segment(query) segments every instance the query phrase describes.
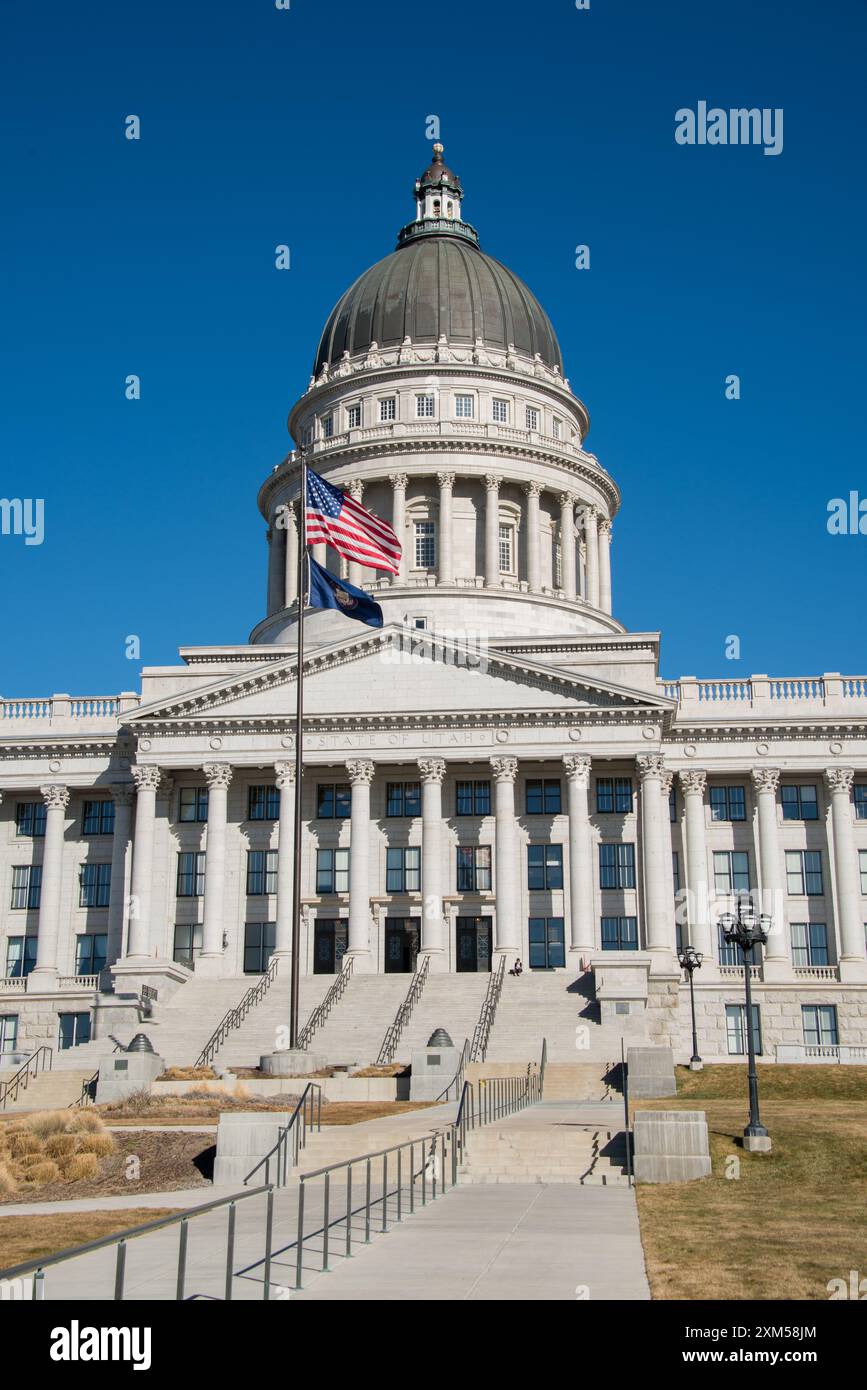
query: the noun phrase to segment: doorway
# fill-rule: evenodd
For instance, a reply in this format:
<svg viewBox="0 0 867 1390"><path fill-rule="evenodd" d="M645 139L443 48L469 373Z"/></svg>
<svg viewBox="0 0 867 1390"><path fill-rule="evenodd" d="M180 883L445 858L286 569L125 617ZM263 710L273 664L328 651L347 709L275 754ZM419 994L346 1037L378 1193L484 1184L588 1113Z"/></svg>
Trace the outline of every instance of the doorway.
<svg viewBox="0 0 867 1390"><path fill-rule="evenodd" d="M317 919L314 924L314 974L335 974L340 970L343 957L348 946L348 926L346 920L334 919Z"/></svg>
<svg viewBox="0 0 867 1390"><path fill-rule="evenodd" d="M492 927L491 918L478 916L463 916L456 919L456 968L458 972L491 972L492 939Z"/></svg>
<svg viewBox="0 0 867 1390"><path fill-rule="evenodd" d="M385 925L385 973L414 973L420 944L420 923L418 919L404 918L387 918Z"/></svg>

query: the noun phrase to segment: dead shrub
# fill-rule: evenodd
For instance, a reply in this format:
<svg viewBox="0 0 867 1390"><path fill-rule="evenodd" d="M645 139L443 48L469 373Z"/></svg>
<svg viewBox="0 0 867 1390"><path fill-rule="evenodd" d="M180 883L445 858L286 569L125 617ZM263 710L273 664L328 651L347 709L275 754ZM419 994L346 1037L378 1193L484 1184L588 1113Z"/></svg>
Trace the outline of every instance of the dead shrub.
<svg viewBox="0 0 867 1390"><path fill-rule="evenodd" d="M81 1154L89 1154L104 1158L115 1149L115 1140L110 1133L92 1133L76 1139L76 1153Z"/></svg>
<svg viewBox="0 0 867 1390"><path fill-rule="evenodd" d="M26 1182L36 1186L42 1186L57 1180L60 1174L59 1165L52 1160L41 1158L31 1166L25 1169L24 1177Z"/></svg>
<svg viewBox="0 0 867 1390"><path fill-rule="evenodd" d="M99 1159L95 1153L89 1152L79 1152L68 1158L63 1165L63 1178L69 1182L93 1178L99 1173Z"/></svg>
<svg viewBox="0 0 867 1390"><path fill-rule="evenodd" d="M27 1130L16 1130L7 1136L8 1151L11 1157L17 1160L27 1155L37 1155L42 1153L42 1142L37 1135Z"/></svg>
<svg viewBox="0 0 867 1390"><path fill-rule="evenodd" d="M24 1125L42 1140L47 1139L51 1135L64 1133L68 1129L70 1118L69 1113L65 1111L43 1111L28 1115L24 1120Z"/></svg>
<svg viewBox="0 0 867 1390"><path fill-rule="evenodd" d="M75 1135L69 1133L51 1134L44 1142L44 1152L48 1157L56 1159L69 1155L75 1152L77 1141Z"/></svg>
<svg viewBox="0 0 867 1390"><path fill-rule="evenodd" d="M6 1196L14 1194L18 1189L18 1182L16 1177L12 1170L6 1162L0 1160L0 1195Z"/></svg>

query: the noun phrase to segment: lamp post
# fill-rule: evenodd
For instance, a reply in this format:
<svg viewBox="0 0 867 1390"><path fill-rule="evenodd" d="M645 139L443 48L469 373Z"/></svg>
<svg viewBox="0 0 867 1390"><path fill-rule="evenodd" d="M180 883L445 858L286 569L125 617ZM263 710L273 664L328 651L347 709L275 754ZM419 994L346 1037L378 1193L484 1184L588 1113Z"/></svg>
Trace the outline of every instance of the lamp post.
<svg viewBox="0 0 867 1390"><path fill-rule="evenodd" d="M690 1061L690 1069L694 1071L701 1070L703 1065L698 1049L693 978L694 972L702 966L703 954L695 950L691 945L687 945L679 953L678 959L682 969L688 973L690 992L693 1048L693 1052Z"/></svg>
<svg viewBox="0 0 867 1390"><path fill-rule="evenodd" d="M767 914L758 914L748 895L737 899L737 914L725 913L719 919L726 941L739 946L743 954L746 1006L745 1029L747 1043L750 1120L744 1131L744 1148L750 1152L771 1152L772 1142L760 1118L752 1019L751 974L752 955L755 947L767 942L769 936L764 924L770 925L772 918Z"/></svg>

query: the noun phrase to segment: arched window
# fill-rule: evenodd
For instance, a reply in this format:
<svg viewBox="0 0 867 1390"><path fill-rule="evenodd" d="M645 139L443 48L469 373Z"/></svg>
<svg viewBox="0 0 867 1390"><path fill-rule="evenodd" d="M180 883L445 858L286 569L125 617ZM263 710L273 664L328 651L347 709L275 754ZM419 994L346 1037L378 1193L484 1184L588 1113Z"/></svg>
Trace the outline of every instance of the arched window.
<svg viewBox="0 0 867 1390"><path fill-rule="evenodd" d="M453 202L449 201L447 205L447 217L452 218L454 214Z"/></svg>
<svg viewBox="0 0 867 1390"><path fill-rule="evenodd" d="M441 214L441 203L439 199L435 199L433 203L433 215L438 218Z"/></svg>

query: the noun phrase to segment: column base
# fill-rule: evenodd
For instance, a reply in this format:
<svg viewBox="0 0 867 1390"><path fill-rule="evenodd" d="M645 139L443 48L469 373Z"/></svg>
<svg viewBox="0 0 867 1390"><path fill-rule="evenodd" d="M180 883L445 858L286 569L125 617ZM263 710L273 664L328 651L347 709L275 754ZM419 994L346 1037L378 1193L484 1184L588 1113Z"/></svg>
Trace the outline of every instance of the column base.
<svg viewBox="0 0 867 1390"><path fill-rule="evenodd" d="M598 948L589 944L584 946L571 946L567 952L567 967L582 974L587 973L590 969L591 958Z"/></svg>
<svg viewBox="0 0 867 1390"><path fill-rule="evenodd" d="M197 978L219 979L225 977L226 969L224 957L221 953L212 955L201 955L194 961L194 973Z"/></svg>
<svg viewBox="0 0 867 1390"><path fill-rule="evenodd" d="M679 978L682 972L673 948L664 947L660 948L650 948L648 952L650 959L650 974L654 977L662 976Z"/></svg>
<svg viewBox="0 0 867 1390"><path fill-rule="evenodd" d="M765 957L762 963L762 983L792 982L795 978L791 962L786 958Z"/></svg>
<svg viewBox="0 0 867 1390"><path fill-rule="evenodd" d="M839 977L841 983L867 983L867 960L859 957L843 957L839 963Z"/></svg>
<svg viewBox="0 0 867 1390"><path fill-rule="evenodd" d="M49 992L53 992L58 988L59 972L56 967L43 967L35 966L29 975L27 982L29 991L35 990Z"/></svg>
<svg viewBox="0 0 867 1390"><path fill-rule="evenodd" d="M375 963L369 948L365 949L361 948L349 948L345 953L344 959L352 958L353 964L353 969L354 973L375 973Z"/></svg>

